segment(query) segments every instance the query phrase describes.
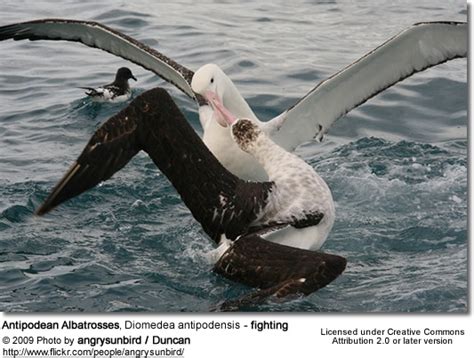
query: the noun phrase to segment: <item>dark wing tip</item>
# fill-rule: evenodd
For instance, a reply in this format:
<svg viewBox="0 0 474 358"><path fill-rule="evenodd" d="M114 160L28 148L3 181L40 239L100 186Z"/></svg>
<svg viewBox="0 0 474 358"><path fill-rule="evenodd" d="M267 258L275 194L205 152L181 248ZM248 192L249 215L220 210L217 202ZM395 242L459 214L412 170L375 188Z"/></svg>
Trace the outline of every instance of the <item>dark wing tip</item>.
<svg viewBox="0 0 474 358"><path fill-rule="evenodd" d="M46 204L44 203L33 213L38 216L42 216L47 213L52 209L52 208L53 207L49 208L44 205Z"/></svg>
<svg viewBox="0 0 474 358"><path fill-rule="evenodd" d="M456 26L463 25L467 25L467 22L457 21L426 21L424 22L418 22L413 24L413 26L426 25L442 24L447 25L452 25Z"/></svg>
<svg viewBox="0 0 474 358"><path fill-rule="evenodd" d="M327 267L331 269L331 270L335 276L336 277L340 275L345 269L347 265L347 259L341 256L330 254L326 254L326 263Z"/></svg>
<svg viewBox="0 0 474 358"><path fill-rule="evenodd" d="M46 214L51 211L51 210L57 206L56 204L52 204L48 199L33 213L38 216L42 216Z"/></svg>
<svg viewBox="0 0 474 358"><path fill-rule="evenodd" d="M54 39L56 37L52 34L48 35L42 34L35 30L35 25L40 24L49 24L47 23L56 24L62 23L65 24L80 24L92 26L98 26L109 29L107 27L96 22L90 21L74 20L70 19L50 18L45 19L40 19L0 26L0 41L9 40L7 39L20 40L26 39L33 40L38 40L50 38L50 39Z"/></svg>
<svg viewBox="0 0 474 358"><path fill-rule="evenodd" d="M70 193L65 194L62 189L69 184L81 167L76 161L63 177L60 181L53 189L45 200L35 212L35 215L41 216L47 213L60 204L71 197Z"/></svg>
<svg viewBox="0 0 474 358"><path fill-rule="evenodd" d="M55 207L51 205L50 206L47 199L46 201L37 208L34 214L38 216L42 216L50 211Z"/></svg>
<svg viewBox="0 0 474 358"><path fill-rule="evenodd" d="M17 24L10 24L12 25L1 26L0 29L0 41L6 40L9 39L14 39L17 34L19 33L22 28L22 27Z"/></svg>

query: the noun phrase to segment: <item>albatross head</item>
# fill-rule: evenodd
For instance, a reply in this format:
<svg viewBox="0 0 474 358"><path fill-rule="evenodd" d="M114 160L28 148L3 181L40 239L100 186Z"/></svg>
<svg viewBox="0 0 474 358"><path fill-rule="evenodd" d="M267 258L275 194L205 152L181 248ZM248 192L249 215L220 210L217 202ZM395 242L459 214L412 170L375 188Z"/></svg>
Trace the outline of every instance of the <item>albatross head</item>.
<svg viewBox="0 0 474 358"><path fill-rule="evenodd" d="M196 71L192 79L191 86L194 92L204 96L214 110L217 103L223 107L223 100L226 87L226 76L222 70L215 64L206 64ZM227 126L227 122L219 114L216 118L219 124L225 127Z"/></svg>
<svg viewBox="0 0 474 358"><path fill-rule="evenodd" d="M221 106L226 108L235 115L240 118L249 118L256 119L256 117L229 77L224 73L220 67L214 64L206 64L196 71L192 79L191 84L192 90L196 93L202 95L208 102L215 112L217 121L221 126L228 127L227 121L220 115L220 111L216 111L216 106Z"/></svg>
<svg viewBox="0 0 474 358"><path fill-rule="evenodd" d="M223 93L225 86L224 80L226 76L219 66L212 64L206 64L197 70L193 76L191 83L193 91L204 96L206 92L211 91L213 92L221 98L223 97Z"/></svg>

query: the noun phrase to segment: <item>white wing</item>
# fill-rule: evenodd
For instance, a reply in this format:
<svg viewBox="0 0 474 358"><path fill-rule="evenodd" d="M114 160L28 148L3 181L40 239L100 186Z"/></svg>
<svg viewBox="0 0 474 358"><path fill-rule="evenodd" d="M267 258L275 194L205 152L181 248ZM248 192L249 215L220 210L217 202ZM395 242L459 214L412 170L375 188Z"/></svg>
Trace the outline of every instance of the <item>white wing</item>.
<svg viewBox="0 0 474 358"><path fill-rule="evenodd" d="M428 22L416 24L390 39L352 64L320 83L304 97L293 106L266 124L266 131L271 133L273 140L287 150L293 150L300 144L316 137L321 139L323 135L336 120L352 109L363 103L380 92L415 73L455 58L467 57L468 35L468 28L467 23L455 22Z"/></svg>
<svg viewBox="0 0 474 358"><path fill-rule="evenodd" d="M190 84L194 72L180 65L157 51L134 39L117 31L98 23L94 22L60 19L44 19L20 23L0 27L0 41L9 39L20 40L24 39L35 40L62 40L80 42L90 47L97 48L131 61L140 66L155 73L167 81L173 84L194 100L195 96Z"/></svg>

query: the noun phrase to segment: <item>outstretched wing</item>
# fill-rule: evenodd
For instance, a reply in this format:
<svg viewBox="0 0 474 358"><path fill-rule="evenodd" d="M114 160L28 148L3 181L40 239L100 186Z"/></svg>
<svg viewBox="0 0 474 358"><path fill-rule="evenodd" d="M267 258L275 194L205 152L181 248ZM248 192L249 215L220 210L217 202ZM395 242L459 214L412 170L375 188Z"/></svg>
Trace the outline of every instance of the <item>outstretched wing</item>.
<svg viewBox="0 0 474 358"><path fill-rule="evenodd" d="M137 129L139 124L134 116L122 115L118 114L107 121L97 130L88 143L79 157L59 182L53 189L42 205L37 209L36 214L41 215L46 213L63 202L76 196L104 181L108 179L116 172L125 166L142 148Z"/></svg>
<svg viewBox="0 0 474 358"><path fill-rule="evenodd" d="M78 195L110 177L127 164L130 159L142 149L146 152L157 166L169 179L195 218L202 226L204 230L214 241L219 242L223 233L231 241L245 232L264 206L273 187L272 183L245 182L228 172L211 153L184 117L168 93L159 87L143 93L132 101L129 106L105 122L95 133L79 157L37 211L40 216L66 200Z"/></svg>
<svg viewBox="0 0 474 358"><path fill-rule="evenodd" d="M261 289L237 300L226 301L220 308L224 310L234 310L242 306L260 303L271 296L279 298L294 295L307 295L327 285L339 276L344 270L346 266L346 259L340 256L295 248L267 241L257 232L238 238L221 257L214 267L214 272L219 273L228 279Z"/></svg>
<svg viewBox="0 0 474 358"><path fill-rule="evenodd" d="M267 124L267 129L277 143L288 150L292 150L300 144L316 137L321 139L323 135L335 121L349 111L366 101L380 92L415 73L456 58L467 56L468 37L468 28L467 23L457 22L427 22L416 24L390 39L352 64L320 83L304 97L293 106L275 118Z"/></svg>
<svg viewBox="0 0 474 358"><path fill-rule="evenodd" d="M190 97L195 99L195 95L191 88L190 83L194 72L177 63L159 52L132 38L97 22L62 19L43 19L33 21L18 23L0 27L0 41L9 39L20 40L26 39L33 40L60 40L80 42L90 47L97 48L131 61L140 66L155 73L167 81L173 84Z"/></svg>

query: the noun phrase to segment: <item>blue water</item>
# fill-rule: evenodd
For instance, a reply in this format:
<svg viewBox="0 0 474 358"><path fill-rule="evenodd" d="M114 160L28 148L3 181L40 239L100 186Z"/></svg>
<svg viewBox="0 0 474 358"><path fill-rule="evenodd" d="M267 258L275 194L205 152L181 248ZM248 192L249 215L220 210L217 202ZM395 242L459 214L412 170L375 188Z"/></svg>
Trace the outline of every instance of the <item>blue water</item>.
<svg viewBox="0 0 474 358"><path fill-rule="evenodd" d="M222 300L248 293L249 289L212 274L209 257L213 247L167 180L143 153L135 157L128 166L108 181L39 219L31 214L73 162L99 124L128 104L92 104L77 87L109 83L118 67L128 65L139 80L135 85L134 95L156 86L167 87L195 129L200 132L196 106L178 91L149 72L106 53L72 42L0 42L0 277L0 310L10 311L208 311ZM349 263L344 274L330 285L308 297L284 302L272 302L248 309L264 311L411 312L467 312L467 104L466 59L452 61L416 75L386 91L339 120L322 143L307 143L297 150L328 182L336 202L337 217L335 225L323 249L346 257ZM166 4L149 1L48 1L30 2L6 0L0 6L0 24L49 17L64 17L99 21L147 43L194 70L208 62L217 63L230 75L261 119L277 115L322 80L413 23L431 20L466 20L466 4L462 1L400 1L382 5L376 0L351 2L328 1L247 3L206 2L199 5L178 1Z"/></svg>

